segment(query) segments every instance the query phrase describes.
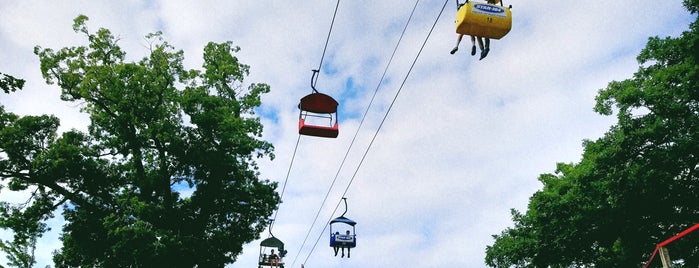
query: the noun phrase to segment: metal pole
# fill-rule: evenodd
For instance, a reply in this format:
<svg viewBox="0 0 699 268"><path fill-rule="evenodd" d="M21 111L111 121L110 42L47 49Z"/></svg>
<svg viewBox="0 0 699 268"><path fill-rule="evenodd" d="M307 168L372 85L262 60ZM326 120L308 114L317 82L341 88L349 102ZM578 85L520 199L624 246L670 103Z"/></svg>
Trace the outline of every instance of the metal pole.
<svg viewBox="0 0 699 268"><path fill-rule="evenodd" d="M663 267L664 268L670 268L671 260L669 254L668 249L664 247L661 247L659 248L661 260Z"/></svg>

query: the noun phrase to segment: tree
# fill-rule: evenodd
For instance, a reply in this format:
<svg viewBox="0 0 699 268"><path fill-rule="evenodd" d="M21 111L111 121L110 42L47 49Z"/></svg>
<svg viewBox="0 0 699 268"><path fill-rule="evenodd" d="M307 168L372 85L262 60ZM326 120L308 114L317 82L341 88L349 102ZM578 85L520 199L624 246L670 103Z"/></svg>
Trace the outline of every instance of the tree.
<svg viewBox="0 0 699 268"><path fill-rule="evenodd" d="M1 89L6 93L8 93L16 91L17 89L21 89L24 85L25 81L6 74L0 73L1 78L0 79L0 89Z"/></svg>
<svg viewBox="0 0 699 268"><path fill-rule="evenodd" d="M554 174L542 174L539 178L544 188L533 195L524 214L513 209L512 216L515 225L494 236L495 242L486 248L486 263L493 267L638 267L648 260L656 244L697 223L699 216L699 173L699 19L678 38L651 38L638 57L640 68L631 79L612 82L598 94L595 109L599 114L612 115L616 110L618 121L603 137L593 141L585 141L582 160L575 164L559 164ZM678 266L699 267L699 244L696 236L678 240L671 245L670 251ZM699 13L699 0L684 0L685 7L693 14Z"/></svg>
<svg viewBox="0 0 699 268"><path fill-rule="evenodd" d="M0 215L6 216L12 213L18 216L22 220L13 220L6 217L0 218L0 228L7 229L17 230L14 235L13 240L4 241L0 239L0 250L6 253L9 261L9 265L20 267L30 267L37 262L34 257L34 250L37 239L46 227L36 219L23 217L33 214L31 213L21 214L20 210L12 207L8 202L0 202ZM23 88L25 81L6 74L0 73L0 89L6 93L14 92ZM6 115L2 106L0 106L0 127L5 124L7 119L16 120L16 117ZM19 204L19 207L25 207L27 204ZM0 154L4 152L0 147ZM0 190L2 190L2 185L0 185Z"/></svg>
<svg viewBox="0 0 699 268"><path fill-rule="evenodd" d="M47 83L60 86L61 100L82 103L82 110L91 116L87 134L76 130L58 133L59 120L54 116L22 117L0 110L0 178L13 191L30 191L31 199L25 204L3 204L0 222L17 222L12 228L17 233L39 234L46 230L46 225L29 225L31 218L40 223L52 217L54 212L61 208L66 221L61 234L62 248L53 253L56 267L96 266L101 267L219 267L234 262L242 250L242 245L257 238L267 225L266 221L281 200L275 191L277 184L260 178L256 158L274 157L272 144L261 140L262 125L253 110L261 104L260 96L270 91L268 85L254 83L244 87L243 81L249 72L249 66L240 63L233 53L240 51L230 42L206 44L202 70L186 70L183 66L183 52L174 50L158 33L148 35L151 53L137 62L125 62L125 53L109 30L101 28L95 33L88 31L85 15L75 18L73 29L87 37L88 45L55 50L36 46L34 51L40 58L42 73ZM183 196L180 190L188 188L192 196Z"/></svg>

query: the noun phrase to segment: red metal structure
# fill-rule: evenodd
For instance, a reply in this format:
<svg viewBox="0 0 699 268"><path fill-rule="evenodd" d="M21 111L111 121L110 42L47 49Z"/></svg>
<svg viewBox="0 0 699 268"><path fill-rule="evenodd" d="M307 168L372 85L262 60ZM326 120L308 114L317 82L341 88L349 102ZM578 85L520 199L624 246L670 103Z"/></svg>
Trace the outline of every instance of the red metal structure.
<svg viewBox="0 0 699 268"><path fill-rule="evenodd" d="M299 119L299 134L319 137L336 138L339 133L339 127L337 119L337 112L338 102L326 94L315 92L302 98L299 105L300 112ZM311 124L306 120L310 117L315 117L329 120L329 124Z"/></svg>
<svg viewBox="0 0 699 268"><path fill-rule="evenodd" d="M684 236L694 231L699 228L699 223L691 227L672 237L658 244L655 249L647 263L644 266L644 268L650 267L649 266L653 259L660 249L661 248Z"/></svg>

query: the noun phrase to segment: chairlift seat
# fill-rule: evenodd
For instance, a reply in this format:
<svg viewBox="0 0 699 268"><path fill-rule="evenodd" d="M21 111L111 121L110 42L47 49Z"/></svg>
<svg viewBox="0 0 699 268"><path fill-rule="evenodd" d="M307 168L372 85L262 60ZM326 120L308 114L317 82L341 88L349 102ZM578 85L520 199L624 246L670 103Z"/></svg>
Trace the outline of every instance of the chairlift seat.
<svg viewBox="0 0 699 268"><path fill-rule="evenodd" d="M339 133L339 126L337 120L337 112L338 102L331 97L322 93L316 92L301 98L299 105L300 112L299 119L299 134L304 135L331 138L336 138ZM327 125L321 125L309 124L306 119L309 116L314 117L327 118L331 122Z"/></svg>
<svg viewBox="0 0 699 268"><path fill-rule="evenodd" d="M337 122L331 127L318 126L305 124L305 119L300 119L299 124L299 134L311 136L331 138L336 138L339 134L339 126Z"/></svg>
<svg viewBox="0 0 699 268"><path fill-rule="evenodd" d="M260 244L260 254L258 264L260 266L273 266L272 261L265 253L268 248L277 249L277 254L276 252L278 262L276 266L283 268L284 266L283 259L285 252L284 247L284 243L280 240L273 236L263 240Z"/></svg>
<svg viewBox="0 0 699 268"><path fill-rule="evenodd" d="M507 7L472 1L469 1L460 7L457 13L456 24L456 32L460 34L495 39L500 39L506 35L511 30L512 24L512 18L511 7Z"/></svg>
<svg viewBox="0 0 699 268"><path fill-rule="evenodd" d="M330 246L335 247L352 248L356 247L356 236L354 227L357 223L343 216L341 216L330 221ZM337 233L333 233L333 225L339 223L348 225L352 227L352 231L348 234Z"/></svg>

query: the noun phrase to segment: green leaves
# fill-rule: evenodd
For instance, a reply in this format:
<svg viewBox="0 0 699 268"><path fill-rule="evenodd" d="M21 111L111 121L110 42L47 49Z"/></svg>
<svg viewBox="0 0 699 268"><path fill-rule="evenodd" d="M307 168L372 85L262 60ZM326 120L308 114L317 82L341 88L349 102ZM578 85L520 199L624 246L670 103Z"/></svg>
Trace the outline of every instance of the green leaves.
<svg viewBox="0 0 699 268"><path fill-rule="evenodd" d="M21 90L24 86L25 80L16 78L12 76L6 74L0 73L0 89L1 89L6 93L8 93L13 92L17 90Z"/></svg>
<svg viewBox="0 0 699 268"><path fill-rule="evenodd" d="M542 174L539 179L544 188L532 196L526 214L513 213L514 228L509 228L495 236L495 243L486 249L486 264L499 267L568 267L588 266L611 267L637 267L649 258L656 244L694 224L699 214L699 191L696 186L699 182L699 84L697 22L679 38L650 38L646 47L638 57L640 68L631 79L610 82L607 87L598 93L595 111L604 115L617 114L618 121L601 139L584 142L584 154L579 164L559 164L555 174ZM699 265L699 246L694 242L677 242L678 246L671 246L673 259L680 260L688 267ZM689 10L696 13L697 1L685 1Z"/></svg>
<svg viewBox="0 0 699 268"><path fill-rule="evenodd" d="M57 267L93 266L119 267L124 266L147 267L180 266L220 267L233 262L245 243L255 240L267 225L266 221L280 200L275 190L278 185L258 178L256 158L272 155L273 145L260 139L263 127L253 110L261 104L261 95L270 91L269 85L255 83L245 86L244 80L250 67L239 62L234 54L241 49L229 42L208 44L205 49L203 70L184 70L182 51L176 51L157 32L146 37L150 44L150 54L137 62L125 62L125 54L109 30L100 29L93 33L86 27L87 17L81 15L75 19L73 29L87 38L88 45L55 50L35 47L35 53L39 58L44 79L61 87L61 99L80 103L91 118L87 134L74 130L58 134L58 118L50 116L22 117L0 111L0 180L9 180L9 190L35 191L27 205L5 204L0 220L8 222L6 226L31 238L41 234L44 230L28 225L30 217L36 224L46 220L62 205L66 221L62 235L63 247L53 255ZM183 182L193 189L191 197L181 198L179 192ZM25 240L16 238L16 246L26 246Z"/></svg>

